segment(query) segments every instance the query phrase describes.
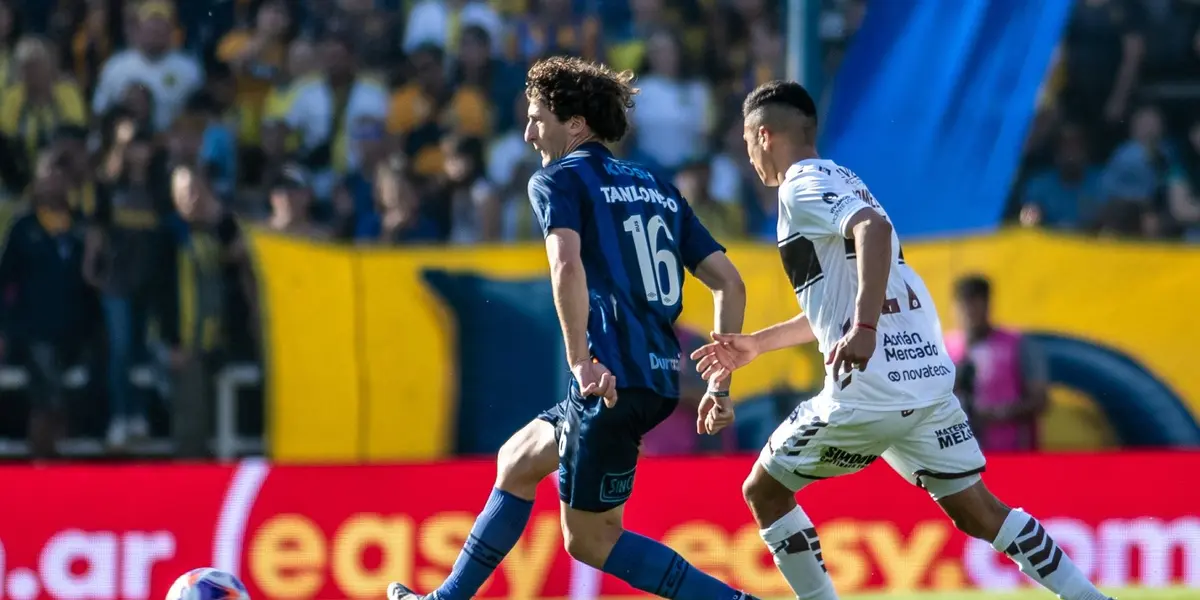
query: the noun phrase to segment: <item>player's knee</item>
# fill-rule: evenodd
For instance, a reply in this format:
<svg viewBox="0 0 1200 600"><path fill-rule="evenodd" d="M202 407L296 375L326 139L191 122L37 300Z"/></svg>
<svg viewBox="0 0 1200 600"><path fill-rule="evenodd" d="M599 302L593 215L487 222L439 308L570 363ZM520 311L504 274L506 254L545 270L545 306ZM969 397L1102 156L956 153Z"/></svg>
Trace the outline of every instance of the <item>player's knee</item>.
<svg viewBox="0 0 1200 600"><path fill-rule="evenodd" d="M602 569L609 555L623 531L620 525L610 525L606 524L586 527L565 527L563 532L564 538L564 546L568 554L578 561L598 569Z"/></svg>
<svg viewBox="0 0 1200 600"><path fill-rule="evenodd" d="M795 504L794 494L770 475L761 465L756 464L743 483L742 490L743 496L752 513L760 524L768 525L789 512Z"/></svg>
<svg viewBox="0 0 1200 600"><path fill-rule="evenodd" d="M983 485L978 484L956 494L943 498L939 502L957 529L972 537L990 542L996 537L1007 516L1010 509L992 494Z"/></svg>
<svg viewBox="0 0 1200 600"><path fill-rule="evenodd" d="M539 482L557 466L557 456L551 429L548 437L534 424L522 430L505 442L498 455L497 464L497 487L522 497L532 498Z"/></svg>

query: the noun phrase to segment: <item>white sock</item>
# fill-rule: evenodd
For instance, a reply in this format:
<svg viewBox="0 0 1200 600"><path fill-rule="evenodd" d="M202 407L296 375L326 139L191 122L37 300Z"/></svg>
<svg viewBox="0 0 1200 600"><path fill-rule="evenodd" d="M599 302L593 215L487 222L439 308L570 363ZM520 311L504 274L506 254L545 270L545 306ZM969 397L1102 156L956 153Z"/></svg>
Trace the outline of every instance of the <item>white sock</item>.
<svg viewBox="0 0 1200 600"><path fill-rule="evenodd" d="M1013 509L1008 515L992 545L998 551L1005 553L1019 566L1021 571L1041 585L1065 600L1109 600L1107 596L1098 590L1076 566L1048 534L1040 522L1020 509Z"/></svg>
<svg viewBox="0 0 1200 600"><path fill-rule="evenodd" d="M838 600L832 581L825 568L815 527L801 508L798 506L766 529L759 532L771 552L775 563L799 600Z"/></svg>

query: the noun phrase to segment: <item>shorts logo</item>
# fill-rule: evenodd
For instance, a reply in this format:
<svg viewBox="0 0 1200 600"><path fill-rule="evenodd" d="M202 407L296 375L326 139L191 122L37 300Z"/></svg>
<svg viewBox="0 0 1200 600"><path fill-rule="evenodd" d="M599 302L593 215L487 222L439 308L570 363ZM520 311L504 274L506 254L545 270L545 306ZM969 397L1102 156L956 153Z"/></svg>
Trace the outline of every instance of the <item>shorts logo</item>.
<svg viewBox="0 0 1200 600"><path fill-rule="evenodd" d="M887 373L888 380L894 383L904 381L915 381L937 377L946 376L951 375L951 370L944 365L931 365L916 369L895 370Z"/></svg>
<svg viewBox="0 0 1200 600"><path fill-rule="evenodd" d="M876 455L869 455L853 453L831 446L827 446L823 450L820 458L821 462L848 469L861 469L873 463L879 457Z"/></svg>
<svg viewBox="0 0 1200 600"><path fill-rule="evenodd" d="M600 501L605 503L622 502L626 501L631 495L635 472L636 468L623 473L608 473L602 476L600 484Z"/></svg>
<svg viewBox="0 0 1200 600"><path fill-rule="evenodd" d="M975 438L972 430L967 422L964 422L942 429L937 430L934 432L938 439L939 449L943 449L951 447Z"/></svg>
<svg viewBox="0 0 1200 600"><path fill-rule="evenodd" d="M915 411L914 409L911 409L907 410L902 410L901 413L902 418L905 418L911 416Z"/></svg>

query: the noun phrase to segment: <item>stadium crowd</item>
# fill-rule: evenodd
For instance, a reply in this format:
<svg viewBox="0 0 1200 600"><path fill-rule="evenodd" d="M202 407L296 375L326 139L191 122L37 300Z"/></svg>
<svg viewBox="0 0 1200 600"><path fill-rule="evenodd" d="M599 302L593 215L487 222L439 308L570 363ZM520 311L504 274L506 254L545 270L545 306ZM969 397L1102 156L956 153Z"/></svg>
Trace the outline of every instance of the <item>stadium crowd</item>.
<svg viewBox="0 0 1200 600"><path fill-rule="evenodd" d="M110 451L169 430L183 455L204 455L210 380L223 364L258 360L254 280L242 232L251 224L291 236L358 244L475 244L539 239L524 192L539 159L524 143L523 71L540 56L568 53L597 59L640 74L634 129L619 152L653 164L674 180L718 239L775 240L776 198L750 171L741 137L740 99L758 83L783 76L782 1L752 0L0 0L0 211L10 230L0 264L0 349L6 364L21 368L24 379L0 376L7 407L0 413L0 438L25 438L33 455L50 456L65 435L102 438ZM1014 183L1010 218L1022 225L1130 236L1200 238L1200 121L1192 108L1200 94L1200 4L1183 0L1079 0L1040 102L1020 180ZM819 29L827 80L865 14L866 0L823 0ZM80 364L91 377L63 377Z"/></svg>

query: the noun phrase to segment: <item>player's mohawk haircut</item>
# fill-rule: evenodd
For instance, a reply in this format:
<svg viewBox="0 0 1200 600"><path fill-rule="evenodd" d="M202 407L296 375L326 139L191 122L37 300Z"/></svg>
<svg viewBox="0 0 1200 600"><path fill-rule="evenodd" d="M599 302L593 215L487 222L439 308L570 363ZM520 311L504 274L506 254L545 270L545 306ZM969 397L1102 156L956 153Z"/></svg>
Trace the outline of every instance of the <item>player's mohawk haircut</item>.
<svg viewBox="0 0 1200 600"><path fill-rule="evenodd" d="M802 85L793 81L773 80L760 85L747 96L743 104L743 116L747 117L762 108L770 106L778 106L795 109L815 122L817 115L816 105L812 97Z"/></svg>
<svg viewBox="0 0 1200 600"><path fill-rule="evenodd" d="M577 116L583 118L596 137L605 142L619 142L629 130L627 111L633 107L633 97L640 91L632 86L634 75L631 71L616 72L603 64L590 62L576 57L553 57L537 61L527 73L526 94L530 102L540 102L562 122Z"/></svg>

